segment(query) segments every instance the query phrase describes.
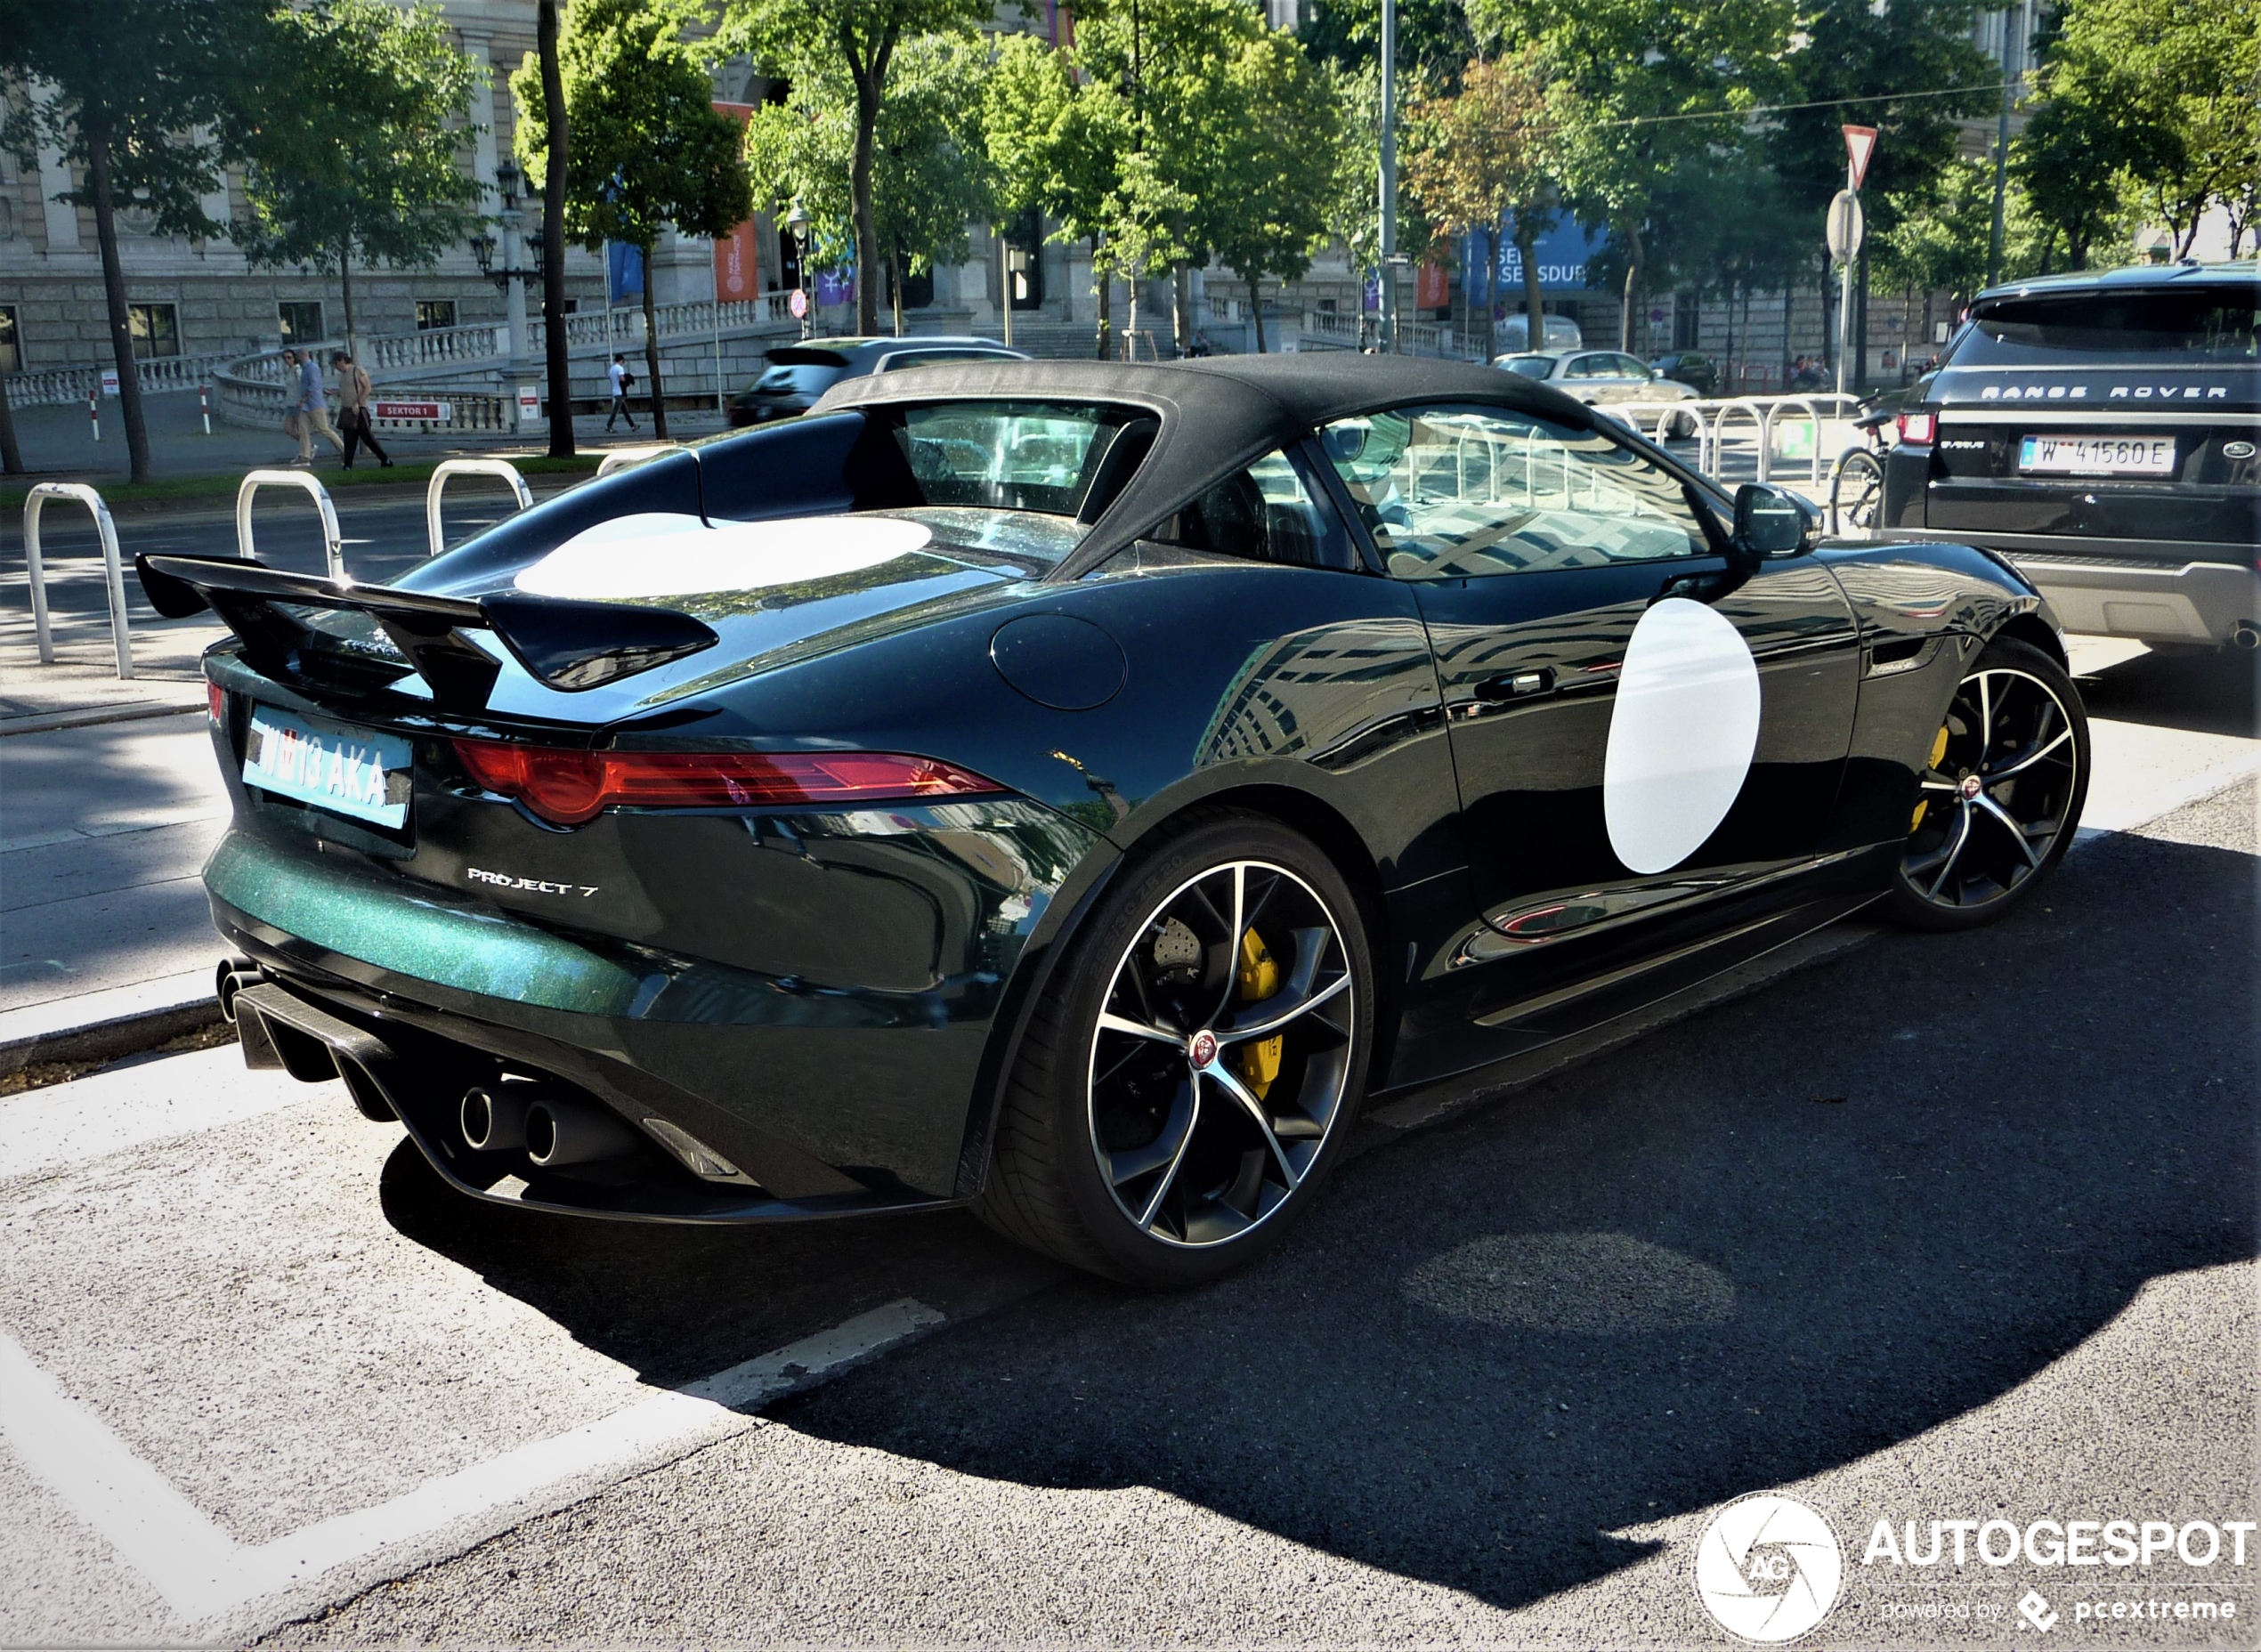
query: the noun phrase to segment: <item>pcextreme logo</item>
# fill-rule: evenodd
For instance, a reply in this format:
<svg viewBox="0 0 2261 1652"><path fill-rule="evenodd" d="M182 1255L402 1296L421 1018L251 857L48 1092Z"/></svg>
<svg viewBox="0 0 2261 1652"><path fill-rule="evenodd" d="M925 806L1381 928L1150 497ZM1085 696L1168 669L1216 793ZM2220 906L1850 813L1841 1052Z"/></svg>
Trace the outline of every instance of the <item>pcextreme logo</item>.
<svg viewBox="0 0 2261 1652"><path fill-rule="evenodd" d="M1779 1643L1806 1633L1826 1616L1837 1599L1844 1573L1844 1553L1830 1524L1819 1512L1795 1499L1763 1492L1740 1498L1721 1509L1697 1542L1693 1576L1699 1599L1714 1621L1736 1637L1760 1643Z"/></svg>

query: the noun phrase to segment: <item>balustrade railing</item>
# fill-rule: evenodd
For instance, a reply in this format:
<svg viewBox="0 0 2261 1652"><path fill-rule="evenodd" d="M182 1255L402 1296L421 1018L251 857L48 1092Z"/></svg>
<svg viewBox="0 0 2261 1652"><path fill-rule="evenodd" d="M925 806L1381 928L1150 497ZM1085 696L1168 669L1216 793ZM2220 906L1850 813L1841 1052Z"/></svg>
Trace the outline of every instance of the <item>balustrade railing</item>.
<svg viewBox="0 0 2261 1652"><path fill-rule="evenodd" d="M35 369L0 377L12 409L80 403L99 392L105 366L84 365ZM137 362L137 379L143 395L194 390L231 359L226 356L150 358Z"/></svg>

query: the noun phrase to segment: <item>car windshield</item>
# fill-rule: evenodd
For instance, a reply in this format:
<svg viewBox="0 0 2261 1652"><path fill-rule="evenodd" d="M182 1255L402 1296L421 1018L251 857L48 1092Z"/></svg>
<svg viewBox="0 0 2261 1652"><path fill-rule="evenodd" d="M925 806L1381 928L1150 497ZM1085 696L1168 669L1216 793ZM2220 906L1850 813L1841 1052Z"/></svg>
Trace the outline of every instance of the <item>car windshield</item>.
<svg viewBox="0 0 2261 1652"><path fill-rule="evenodd" d="M843 376L844 367L808 362L772 365L756 381L754 390L767 393L800 393L814 396L821 394Z"/></svg>
<svg viewBox="0 0 2261 1652"><path fill-rule="evenodd" d="M2046 294L1993 301L1978 311L1954 355L1955 366L2068 365L2095 359L2253 362L2261 358L2255 293L2196 286L2175 290L2110 289Z"/></svg>
<svg viewBox="0 0 2261 1652"><path fill-rule="evenodd" d="M1544 354L1528 354L1503 358L1495 364L1518 375L1535 378L1546 378L1552 368L1555 358Z"/></svg>
<svg viewBox="0 0 2261 1652"><path fill-rule="evenodd" d="M928 505L978 506L1074 516L1119 433L1138 416L1133 410L1097 405L1028 401L985 401L914 405L902 409L896 439Z"/></svg>

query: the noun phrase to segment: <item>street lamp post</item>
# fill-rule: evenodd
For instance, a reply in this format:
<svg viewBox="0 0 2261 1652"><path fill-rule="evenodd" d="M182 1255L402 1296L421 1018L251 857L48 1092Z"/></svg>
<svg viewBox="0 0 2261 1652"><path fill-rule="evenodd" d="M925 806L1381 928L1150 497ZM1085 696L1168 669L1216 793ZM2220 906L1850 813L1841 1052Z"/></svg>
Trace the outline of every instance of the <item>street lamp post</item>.
<svg viewBox="0 0 2261 1652"><path fill-rule="evenodd" d="M515 366L525 352L528 344L527 310L524 283L515 279L516 251L523 215L519 208L522 174L516 165L506 158L497 167L496 177L501 205L499 217L503 231L504 281L508 352Z"/></svg>
<svg viewBox="0 0 2261 1652"><path fill-rule="evenodd" d="M1395 62L1398 27L1397 0L1382 0L1380 177L1380 247L1378 345L1382 353L1394 353L1398 348L1397 310L1397 251L1396 77Z"/></svg>
<svg viewBox="0 0 2261 1652"><path fill-rule="evenodd" d="M785 221L785 228L794 235L796 252L797 286L805 298L799 320L801 337L805 340L811 336L814 303L808 293L809 261L806 236L810 221L800 201L796 198Z"/></svg>

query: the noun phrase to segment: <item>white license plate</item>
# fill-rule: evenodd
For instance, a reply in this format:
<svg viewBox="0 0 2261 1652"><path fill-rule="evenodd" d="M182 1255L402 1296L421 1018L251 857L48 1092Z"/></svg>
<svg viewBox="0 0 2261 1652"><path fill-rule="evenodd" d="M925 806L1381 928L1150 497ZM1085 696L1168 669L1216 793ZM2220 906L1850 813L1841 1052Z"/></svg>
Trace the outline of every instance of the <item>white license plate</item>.
<svg viewBox="0 0 2261 1652"><path fill-rule="evenodd" d="M2031 434L2022 438L2018 464L2020 472L2038 474L2171 476L2174 473L2176 444L2173 435L2145 436Z"/></svg>
<svg viewBox="0 0 2261 1652"><path fill-rule="evenodd" d="M336 813L396 830L405 826L410 796L412 749L408 740L254 705L249 721L242 775L245 784Z"/></svg>

